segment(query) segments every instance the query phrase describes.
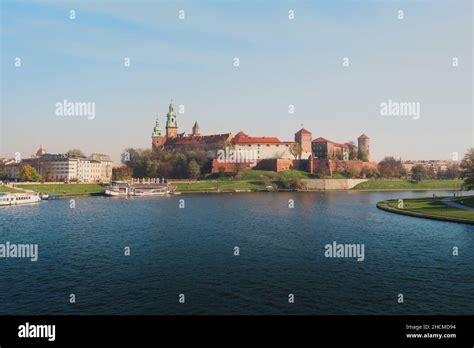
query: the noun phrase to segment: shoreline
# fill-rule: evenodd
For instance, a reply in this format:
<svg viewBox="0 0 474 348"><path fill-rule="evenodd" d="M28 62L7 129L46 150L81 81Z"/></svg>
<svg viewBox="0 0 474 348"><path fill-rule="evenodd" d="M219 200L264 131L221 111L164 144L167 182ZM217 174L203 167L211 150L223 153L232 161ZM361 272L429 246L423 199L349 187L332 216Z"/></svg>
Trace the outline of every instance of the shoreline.
<svg viewBox="0 0 474 348"><path fill-rule="evenodd" d="M448 222L460 223L465 224L474 225L474 214L473 214L473 220L453 216L445 215L444 216L426 212L427 213L422 213L413 211L407 208L403 209L393 207L388 204L391 202L395 202L399 200L389 200L377 202L376 207L381 210L391 213L408 216L441 221ZM434 198L425 198L432 203L442 203L442 200L450 197L438 197ZM420 199L404 199L403 202L416 202ZM442 204L446 207L445 213L449 213L448 205ZM464 211L468 212L470 210L457 209L458 213Z"/></svg>
<svg viewBox="0 0 474 348"><path fill-rule="evenodd" d="M269 191L260 180L201 180L193 182L174 182L170 180L171 184L176 186L176 191L182 194L193 194L197 193L210 194L222 193L291 192L339 192L343 191L352 192L428 192L432 191L439 192L454 192L459 191L461 180L429 180L416 183L408 180L371 180L357 183L357 179L309 179L301 180L306 187L302 189L278 188L274 191ZM98 183L44 183L25 182L12 185L0 185L0 192L10 193L33 192L56 196L60 198L88 196L105 196L105 185ZM280 184L273 181L273 187Z"/></svg>
<svg viewBox="0 0 474 348"><path fill-rule="evenodd" d="M340 189L314 190L287 190L267 191L263 190L235 191L229 190L217 191L199 190L179 191L180 195L189 194L227 194L231 193L235 194L254 193L299 193L329 192L344 192L353 193L358 192L362 193L381 192L406 192L441 191L452 191L448 189L438 189L387 189L383 190L379 189L369 190ZM106 195L104 190L104 192L87 193L67 194L55 194L58 198L79 197L112 197Z"/></svg>

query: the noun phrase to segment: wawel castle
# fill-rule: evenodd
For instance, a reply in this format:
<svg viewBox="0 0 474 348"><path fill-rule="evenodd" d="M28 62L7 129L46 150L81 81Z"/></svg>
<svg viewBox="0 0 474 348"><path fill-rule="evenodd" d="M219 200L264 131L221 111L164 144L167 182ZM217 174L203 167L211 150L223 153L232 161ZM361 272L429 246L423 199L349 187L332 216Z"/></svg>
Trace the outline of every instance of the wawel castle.
<svg viewBox="0 0 474 348"><path fill-rule="evenodd" d="M301 167L301 163L296 164L295 161L309 161L307 168L310 172L316 170L315 165L323 163L314 160L361 162L370 162L370 151L369 138L365 133L358 137L358 144L344 143L339 143L320 137L313 140L311 132L303 128L296 132L294 136L294 141L282 141L276 137L268 136L251 136L241 131L234 135L230 133L203 135L197 122L193 126L191 133L178 132L177 115L171 102L166 118L166 127L164 133L157 116L152 135L152 147L155 151L170 150L188 150L198 147L204 148L207 152L209 158L213 160L213 171L222 170L232 170L232 164L219 163L219 152L228 148L238 154L242 153L253 154L249 161L249 167L255 166L267 169L284 170L297 166ZM361 169L366 165L360 164Z"/></svg>

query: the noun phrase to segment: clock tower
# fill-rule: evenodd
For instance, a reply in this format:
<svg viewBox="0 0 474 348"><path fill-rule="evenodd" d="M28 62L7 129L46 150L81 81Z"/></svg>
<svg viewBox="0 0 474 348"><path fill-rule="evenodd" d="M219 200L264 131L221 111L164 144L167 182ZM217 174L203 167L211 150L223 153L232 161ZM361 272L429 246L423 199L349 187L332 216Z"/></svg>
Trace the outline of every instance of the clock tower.
<svg viewBox="0 0 474 348"><path fill-rule="evenodd" d="M177 137L178 125L177 127L176 113L173 106L172 101L171 102L169 106L169 111L167 114L166 133L166 137L169 138L173 138Z"/></svg>

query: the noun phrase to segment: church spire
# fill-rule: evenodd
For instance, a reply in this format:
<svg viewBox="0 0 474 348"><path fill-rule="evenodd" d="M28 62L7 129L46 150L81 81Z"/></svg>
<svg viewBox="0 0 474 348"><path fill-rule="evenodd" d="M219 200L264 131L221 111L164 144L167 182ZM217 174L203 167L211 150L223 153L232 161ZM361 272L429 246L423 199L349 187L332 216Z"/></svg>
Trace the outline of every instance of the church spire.
<svg viewBox="0 0 474 348"><path fill-rule="evenodd" d="M192 134L195 136L199 136L200 134L200 128L197 122L198 121L196 121L192 129Z"/></svg>
<svg viewBox="0 0 474 348"><path fill-rule="evenodd" d="M178 129L176 117L176 113L173 106L173 102L171 99L171 102L169 106L169 111L167 114L166 132L167 138L173 138L177 136L177 129Z"/></svg>
<svg viewBox="0 0 474 348"><path fill-rule="evenodd" d="M162 130L159 123L159 118L157 115L155 125L153 130L152 137L160 137L164 134L162 134Z"/></svg>

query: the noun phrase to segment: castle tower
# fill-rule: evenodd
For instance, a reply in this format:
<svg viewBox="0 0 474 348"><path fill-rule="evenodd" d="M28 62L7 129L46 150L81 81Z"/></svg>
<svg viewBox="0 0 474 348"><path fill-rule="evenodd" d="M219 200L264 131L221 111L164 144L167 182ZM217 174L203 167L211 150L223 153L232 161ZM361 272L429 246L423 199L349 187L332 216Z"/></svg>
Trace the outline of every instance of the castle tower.
<svg viewBox="0 0 474 348"><path fill-rule="evenodd" d="M167 114L166 133L166 137L169 138L173 138L177 137L178 125L177 127L176 113L173 106L172 101L171 102L169 106L169 111Z"/></svg>
<svg viewBox="0 0 474 348"><path fill-rule="evenodd" d="M195 136L200 136L200 128L197 122L198 121L196 121L192 129L192 135Z"/></svg>
<svg viewBox="0 0 474 348"><path fill-rule="evenodd" d="M152 135L152 137L161 137L163 136L161 127L160 126L159 121L159 117L157 116L155 124Z"/></svg>
<svg viewBox="0 0 474 348"><path fill-rule="evenodd" d="M301 157L303 159L307 159L312 153L312 133L307 130L303 128L296 132L295 135L295 142L299 143L301 147L302 152Z"/></svg>
<svg viewBox="0 0 474 348"><path fill-rule="evenodd" d="M363 161L370 161L370 147L369 142L370 144L370 139L365 133L358 137L358 159L362 160Z"/></svg>
<svg viewBox="0 0 474 348"><path fill-rule="evenodd" d="M159 123L159 119L157 115L155 124L152 135L152 149L156 150L160 148L165 142L166 138L163 135L162 130Z"/></svg>

